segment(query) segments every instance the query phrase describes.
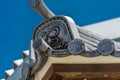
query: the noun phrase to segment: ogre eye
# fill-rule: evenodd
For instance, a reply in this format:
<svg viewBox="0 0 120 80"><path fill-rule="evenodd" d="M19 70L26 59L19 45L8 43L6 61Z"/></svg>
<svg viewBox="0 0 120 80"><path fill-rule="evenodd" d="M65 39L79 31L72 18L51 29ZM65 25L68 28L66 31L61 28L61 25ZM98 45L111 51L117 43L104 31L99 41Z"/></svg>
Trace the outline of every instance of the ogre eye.
<svg viewBox="0 0 120 80"><path fill-rule="evenodd" d="M42 32L40 36L46 41L48 40L48 36L46 32Z"/></svg>
<svg viewBox="0 0 120 80"><path fill-rule="evenodd" d="M59 33L59 28L55 28L53 29L49 32L49 36L52 37L56 37Z"/></svg>

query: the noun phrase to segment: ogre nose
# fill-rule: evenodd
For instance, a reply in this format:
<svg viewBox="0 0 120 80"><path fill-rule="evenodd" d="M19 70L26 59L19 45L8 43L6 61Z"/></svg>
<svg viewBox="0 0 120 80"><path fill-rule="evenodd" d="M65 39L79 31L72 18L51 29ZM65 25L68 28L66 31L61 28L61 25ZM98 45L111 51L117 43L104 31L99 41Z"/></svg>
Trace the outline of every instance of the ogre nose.
<svg viewBox="0 0 120 80"><path fill-rule="evenodd" d="M47 42L50 43L52 42L51 38L49 36Z"/></svg>

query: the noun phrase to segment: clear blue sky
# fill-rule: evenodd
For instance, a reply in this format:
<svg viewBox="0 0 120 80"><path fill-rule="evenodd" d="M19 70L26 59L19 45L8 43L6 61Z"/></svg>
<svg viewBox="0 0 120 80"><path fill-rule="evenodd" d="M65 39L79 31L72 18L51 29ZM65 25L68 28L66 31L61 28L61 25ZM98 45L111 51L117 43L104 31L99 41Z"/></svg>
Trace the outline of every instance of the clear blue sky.
<svg viewBox="0 0 120 80"><path fill-rule="evenodd" d="M37 24L44 20L41 16L31 9L29 5L29 0L0 0L0 77L1 79L4 75L4 71L9 69L13 68L13 63L12 65L13 60L14 60L18 59L22 57L22 51L25 50L29 49L29 45L32 35L34 29ZM75 20L76 24L77 24L81 26L87 25L105 20L111 19L113 18L120 17L120 0L44 0L49 7L55 14L60 15L65 15L70 16Z"/></svg>

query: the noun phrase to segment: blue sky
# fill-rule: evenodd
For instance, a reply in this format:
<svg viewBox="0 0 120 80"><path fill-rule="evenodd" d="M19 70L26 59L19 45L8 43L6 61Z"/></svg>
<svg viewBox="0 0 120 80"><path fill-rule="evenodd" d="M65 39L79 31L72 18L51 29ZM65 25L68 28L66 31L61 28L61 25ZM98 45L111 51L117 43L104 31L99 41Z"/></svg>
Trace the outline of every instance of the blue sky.
<svg viewBox="0 0 120 80"><path fill-rule="evenodd" d="M33 31L34 31L35 26L44 20L41 16L31 9L29 5L29 0L0 0L0 77L1 79L4 75L4 71L9 69L13 68L13 63L12 65L13 60L20 59L22 56L22 51L25 50L29 49L30 39L31 41ZM91 24L105 20L111 19L113 18L120 17L120 0L44 0L50 9L57 15L64 15L71 16L75 21L78 25L82 26Z"/></svg>

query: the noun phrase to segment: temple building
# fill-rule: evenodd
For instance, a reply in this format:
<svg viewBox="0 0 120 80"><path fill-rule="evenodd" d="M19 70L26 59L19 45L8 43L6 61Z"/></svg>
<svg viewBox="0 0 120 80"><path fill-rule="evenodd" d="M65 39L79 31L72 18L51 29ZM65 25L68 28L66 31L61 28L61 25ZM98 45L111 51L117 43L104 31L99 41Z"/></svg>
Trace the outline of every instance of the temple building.
<svg viewBox="0 0 120 80"><path fill-rule="evenodd" d="M120 28L120 17L113 19L104 21L89 25L80 27L81 26L76 25L74 21L71 17L67 16L57 16L49 10L45 4L42 0L30 0L31 2L31 7L45 18L45 21L44 21L38 25L37 26L33 34L33 38L31 40L30 50L27 50L23 51L23 58L13 61L13 65L14 65L13 69L7 70L5 72L5 78L0 80L120 80Z"/></svg>

